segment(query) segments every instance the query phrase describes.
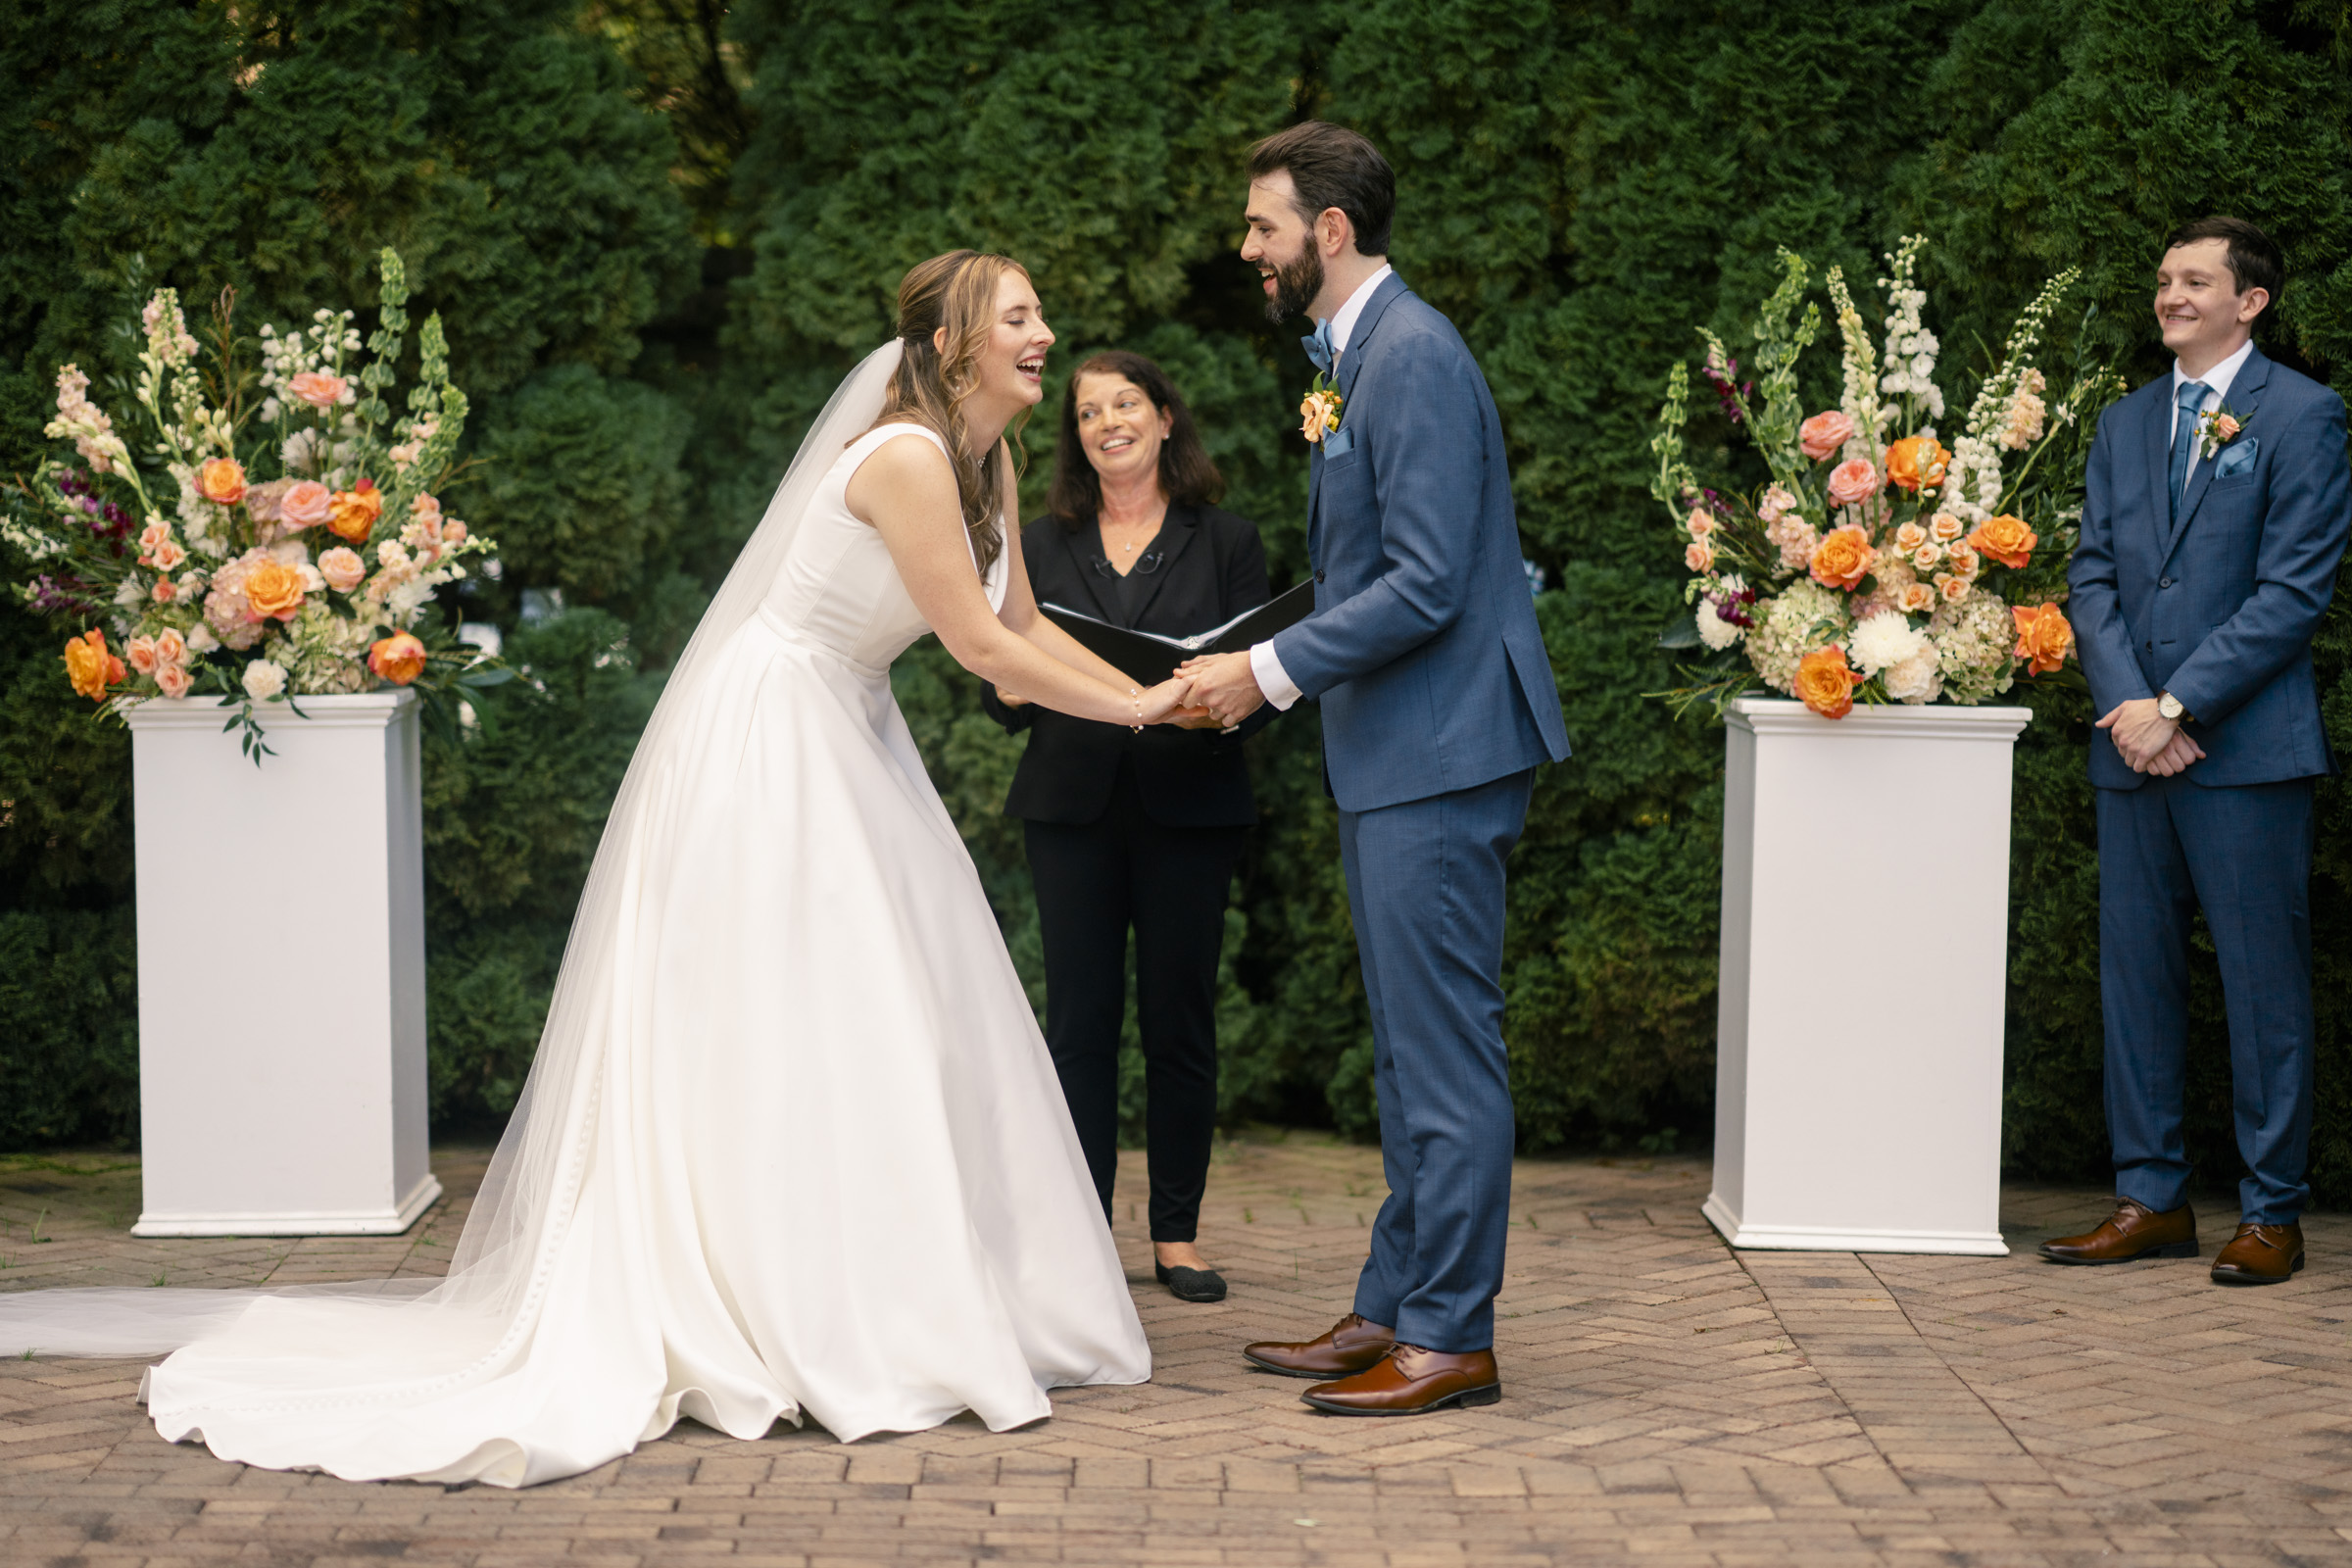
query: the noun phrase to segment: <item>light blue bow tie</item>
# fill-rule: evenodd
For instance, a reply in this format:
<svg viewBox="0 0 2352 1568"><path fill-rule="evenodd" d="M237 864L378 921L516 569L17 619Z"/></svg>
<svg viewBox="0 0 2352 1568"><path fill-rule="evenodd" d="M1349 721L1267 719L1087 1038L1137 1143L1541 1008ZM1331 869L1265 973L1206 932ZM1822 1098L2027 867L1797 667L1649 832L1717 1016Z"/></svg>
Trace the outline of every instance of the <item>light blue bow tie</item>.
<svg viewBox="0 0 2352 1568"><path fill-rule="evenodd" d="M1329 375L1337 357L1331 334L1331 320L1326 318L1318 322L1314 332L1300 340L1310 360L1321 373Z"/></svg>

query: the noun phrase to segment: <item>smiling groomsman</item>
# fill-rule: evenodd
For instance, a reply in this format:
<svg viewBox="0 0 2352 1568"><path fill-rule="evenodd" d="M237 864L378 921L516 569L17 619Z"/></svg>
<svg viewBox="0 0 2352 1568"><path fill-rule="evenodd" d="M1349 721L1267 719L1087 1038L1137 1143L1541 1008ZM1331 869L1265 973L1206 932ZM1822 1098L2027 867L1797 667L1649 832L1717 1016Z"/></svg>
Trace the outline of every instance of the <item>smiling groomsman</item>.
<svg viewBox="0 0 2352 1568"><path fill-rule="evenodd" d="M2281 253L2255 224L2217 216L2176 229L2158 268L2154 306L2175 370L2117 403L2102 418L2087 468L2081 543L2070 568L2073 623L2099 717L2089 762L2097 799L2106 1109L2117 1175L2117 1210L2092 1232L2045 1243L2042 1255L2060 1263L2098 1264L2198 1253L2182 1133L2188 950L2193 913L2202 906L2220 961L2229 1021L2237 1147L2249 1172L2240 1184L2241 1223L2211 1268L2217 1284L2278 1284L2300 1268L2314 1069L2309 905L2314 777L2337 771L2324 728L2311 652L2352 523L2344 403L2332 391L2264 357L2250 332L2282 289Z"/></svg>

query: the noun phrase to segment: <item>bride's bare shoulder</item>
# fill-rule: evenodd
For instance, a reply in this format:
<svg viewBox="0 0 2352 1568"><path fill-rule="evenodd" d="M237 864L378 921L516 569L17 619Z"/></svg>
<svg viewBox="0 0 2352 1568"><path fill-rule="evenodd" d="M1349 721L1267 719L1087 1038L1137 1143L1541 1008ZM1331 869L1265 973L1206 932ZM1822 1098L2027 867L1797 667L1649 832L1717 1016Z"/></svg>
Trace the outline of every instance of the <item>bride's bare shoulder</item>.
<svg viewBox="0 0 2352 1568"><path fill-rule="evenodd" d="M944 493L955 505L956 479L952 464L937 441L922 428L900 425L861 460L847 486L845 500L851 512L865 522L874 523L876 511L926 506Z"/></svg>

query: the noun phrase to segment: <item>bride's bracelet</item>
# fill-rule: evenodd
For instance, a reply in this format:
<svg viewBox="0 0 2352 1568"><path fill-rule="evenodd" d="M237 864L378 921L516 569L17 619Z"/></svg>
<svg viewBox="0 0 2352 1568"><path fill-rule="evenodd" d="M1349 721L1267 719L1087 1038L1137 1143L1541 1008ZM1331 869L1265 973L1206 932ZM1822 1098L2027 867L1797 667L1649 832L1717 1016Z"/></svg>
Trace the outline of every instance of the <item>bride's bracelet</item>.
<svg viewBox="0 0 2352 1568"><path fill-rule="evenodd" d="M1145 726L1143 719L1143 706L1140 699L1140 689L1131 686L1129 694L1135 705L1136 720L1130 729L1136 733L1141 733Z"/></svg>

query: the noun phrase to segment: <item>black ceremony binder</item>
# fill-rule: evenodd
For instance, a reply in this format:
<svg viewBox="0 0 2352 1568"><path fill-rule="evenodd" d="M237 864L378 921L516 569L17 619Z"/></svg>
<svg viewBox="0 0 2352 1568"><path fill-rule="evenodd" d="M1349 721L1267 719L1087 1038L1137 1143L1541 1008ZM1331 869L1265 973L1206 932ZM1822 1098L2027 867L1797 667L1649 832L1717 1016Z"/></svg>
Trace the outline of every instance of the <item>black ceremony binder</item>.
<svg viewBox="0 0 2352 1568"><path fill-rule="evenodd" d="M1315 609L1311 577L1257 608L1210 630L1180 639L1120 627L1055 604L1043 604L1040 610L1080 643L1145 686L1153 685L1171 677L1177 665L1188 659L1210 654L1242 652L1306 617Z"/></svg>

